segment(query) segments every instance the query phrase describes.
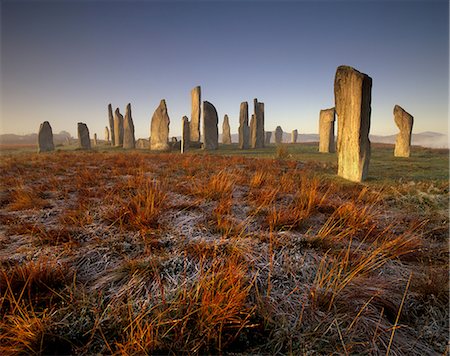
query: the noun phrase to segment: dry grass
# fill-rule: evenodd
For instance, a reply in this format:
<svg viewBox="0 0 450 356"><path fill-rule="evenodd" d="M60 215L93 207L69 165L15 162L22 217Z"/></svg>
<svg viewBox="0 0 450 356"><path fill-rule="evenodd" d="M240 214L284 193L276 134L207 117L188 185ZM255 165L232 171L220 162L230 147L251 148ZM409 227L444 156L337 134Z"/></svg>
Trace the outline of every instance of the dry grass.
<svg viewBox="0 0 450 356"><path fill-rule="evenodd" d="M330 165L289 160L287 147L282 146L274 158L252 159L194 154L153 154L133 152L56 152L50 155L18 154L1 158L1 214L2 234L0 238L0 354L222 354L444 354L448 340L448 182L420 180L403 184L373 182L363 185L349 183L329 176Z"/></svg>

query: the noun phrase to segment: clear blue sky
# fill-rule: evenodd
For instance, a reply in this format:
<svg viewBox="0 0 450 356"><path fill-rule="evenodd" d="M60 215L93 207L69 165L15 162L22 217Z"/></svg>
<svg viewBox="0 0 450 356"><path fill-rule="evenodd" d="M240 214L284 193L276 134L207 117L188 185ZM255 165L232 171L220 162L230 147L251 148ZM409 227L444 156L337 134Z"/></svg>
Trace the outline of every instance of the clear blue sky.
<svg viewBox="0 0 450 356"><path fill-rule="evenodd" d="M229 114L232 133L237 133L240 102L257 99L265 103L266 131L273 130L279 124L286 132L297 128L300 133L317 133L319 110L334 106L333 84L336 67L345 63L373 77L371 134L393 134L397 132L392 112L396 103L415 116L414 132L433 131L444 133L448 132L449 60L449 1L257 1L64 1L1 1L1 133L25 133L37 132L40 122L49 120L55 133L65 129L75 135L77 121L87 122L91 135L95 132L102 138L107 119L107 104L111 103L123 113L127 103L131 102L137 137L148 137L151 116L162 98L166 100L171 121L170 136L179 135L182 115L190 116L190 89L199 84L202 88L202 100L208 100L216 106L221 126L224 114Z"/></svg>

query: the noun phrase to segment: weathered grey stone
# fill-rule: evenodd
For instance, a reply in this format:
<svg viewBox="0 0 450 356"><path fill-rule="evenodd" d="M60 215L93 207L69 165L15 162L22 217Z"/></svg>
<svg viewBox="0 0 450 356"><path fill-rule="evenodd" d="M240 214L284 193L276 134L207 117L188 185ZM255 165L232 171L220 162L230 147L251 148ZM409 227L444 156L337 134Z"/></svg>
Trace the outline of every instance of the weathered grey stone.
<svg viewBox="0 0 450 356"><path fill-rule="evenodd" d="M252 148L256 148L256 139L257 135L256 122L256 118L254 113L253 115L252 113L249 127L250 129L250 147Z"/></svg>
<svg viewBox="0 0 450 356"><path fill-rule="evenodd" d="M114 122L114 118L111 104L108 105L108 109L109 125L110 129L111 145L114 146L115 146L115 141Z"/></svg>
<svg viewBox="0 0 450 356"><path fill-rule="evenodd" d="M242 149L248 149L250 145L250 130L248 120L248 102L242 102L240 105L240 113L239 140L239 148Z"/></svg>
<svg viewBox="0 0 450 356"><path fill-rule="evenodd" d="M335 107L323 110L320 111L319 124L319 152L326 153L330 153L335 152L334 130L335 122Z"/></svg>
<svg viewBox="0 0 450 356"><path fill-rule="evenodd" d="M218 117L217 112L213 104L207 101L203 101L203 149L208 150L218 150Z"/></svg>
<svg viewBox="0 0 450 356"><path fill-rule="evenodd" d="M363 181L367 176L371 153L369 137L371 108L371 97L372 79L367 75L358 71L351 67L347 66L338 66L336 73L334 86L335 102L335 106L338 119L337 151L338 153L338 175L346 179L357 182Z"/></svg>
<svg viewBox="0 0 450 356"><path fill-rule="evenodd" d="M105 127L104 138L107 144L108 143L109 145L110 141L110 133L108 127Z"/></svg>
<svg viewBox="0 0 450 356"><path fill-rule="evenodd" d="M274 134L275 136L275 143L277 144L281 144L283 140L283 131L281 127L279 126L277 126Z"/></svg>
<svg viewBox="0 0 450 356"><path fill-rule="evenodd" d="M272 133L271 131L266 131L265 134L265 146L268 146L270 144Z"/></svg>
<svg viewBox="0 0 450 356"><path fill-rule="evenodd" d="M256 141L255 148L263 148L265 139L264 130L265 114L264 103L260 102L257 102L257 99L254 99L256 106L255 116L256 120Z"/></svg>
<svg viewBox="0 0 450 356"><path fill-rule="evenodd" d="M137 140L136 141L136 148L141 149L149 149L150 146L149 141L150 140L144 139L139 139Z"/></svg>
<svg viewBox="0 0 450 356"><path fill-rule="evenodd" d="M123 126L123 148L126 149L134 149L135 147L135 130L133 120L132 121L131 105L132 104L128 103L126 110Z"/></svg>
<svg viewBox="0 0 450 356"><path fill-rule="evenodd" d="M298 130L296 129L292 131L291 136L291 143L295 143L293 144L297 143L298 135Z"/></svg>
<svg viewBox="0 0 450 356"><path fill-rule="evenodd" d="M190 141L195 142L200 142L200 122L201 106L200 108L201 102L201 87L197 86L191 90L191 104L192 112L191 110L190 133Z"/></svg>
<svg viewBox="0 0 450 356"><path fill-rule="evenodd" d="M400 131L397 136L396 139L394 154L395 157L410 157L411 143L411 139L413 124L414 123L413 116L411 115L398 105L395 105L393 112L394 114L394 120Z"/></svg>
<svg viewBox="0 0 450 356"><path fill-rule="evenodd" d="M184 116L183 116L182 120L181 137L181 153L183 153L189 149L190 139L190 123L188 117Z"/></svg>
<svg viewBox="0 0 450 356"><path fill-rule="evenodd" d="M54 146L52 129L48 121L44 121L46 122L41 123L38 134L38 153L43 152L54 151L55 147Z"/></svg>
<svg viewBox="0 0 450 356"><path fill-rule="evenodd" d="M170 119L168 115L166 103L164 99L162 99L158 107L155 111L152 117L151 122L150 147L151 150L164 151L171 149L168 142L169 135L169 131Z"/></svg>
<svg viewBox="0 0 450 356"><path fill-rule="evenodd" d="M98 134L94 133L93 143L94 147L98 145L97 136L97 135Z"/></svg>
<svg viewBox="0 0 450 356"><path fill-rule="evenodd" d="M84 123L79 122L77 125L78 137L78 143L80 148L88 150L91 149L91 143L90 139L89 132L87 125Z"/></svg>
<svg viewBox="0 0 450 356"><path fill-rule="evenodd" d="M230 128L228 115L225 115L224 118L222 128L222 143L225 144L231 144L231 132Z"/></svg>
<svg viewBox="0 0 450 356"><path fill-rule="evenodd" d="M115 143L115 147L119 147L123 146L123 131L124 133L123 125L123 121L124 119L120 112L119 108L116 108L114 118L114 123Z"/></svg>

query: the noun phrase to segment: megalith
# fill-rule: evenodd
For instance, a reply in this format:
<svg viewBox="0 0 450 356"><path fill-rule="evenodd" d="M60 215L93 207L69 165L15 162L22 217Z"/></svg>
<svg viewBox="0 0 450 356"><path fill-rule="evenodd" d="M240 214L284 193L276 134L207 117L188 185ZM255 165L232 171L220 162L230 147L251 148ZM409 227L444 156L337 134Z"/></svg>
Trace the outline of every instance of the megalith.
<svg viewBox="0 0 450 356"><path fill-rule="evenodd" d="M168 115L166 103L164 99L162 99L158 107L155 111L152 117L151 121L150 144L150 150L164 151L169 150L169 131L170 119Z"/></svg>
<svg viewBox="0 0 450 356"><path fill-rule="evenodd" d="M370 160L371 150L369 138L371 107L371 96L372 80L368 75L364 74L349 66L339 66L337 69L334 83L335 107L338 120L337 148L338 156L338 175L351 181L360 182L366 179Z"/></svg>
<svg viewBox="0 0 450 356"><path fill-rule="evenodd" d="M291 136L291 143L295 143L293 144L297 143L298 135L298 130L296 129L292 131Z"/></svg>
<svg viewBox="0 0 450 356"><path fill-rule="evenodd" d="M250 124L251 148L260 148L264 147L264 139L265 141L264 132L264 103L260 103L255 97L254 102L254 113L251 120Z"/></svg>
<svg viewBox="0 0 450 356"><path fill-rule="evenodd" d="M218 150L218 115L214 105L207 101L203 101L203 149L208 150Z"/></svg>
<svg viewBox="0 0 450 356"><path fill-rule="evenodd" d="M272 135L272 132L270 131L266 131L265 134L265 146L268 146L270 143Z"/></svg>
<svg viewBox="0 0 450 356"><path fill-rule="evenodd" d="M114 118L114 125L115 143L115 147L119 147L123 146L123 131L124 133L123 126L123 121L124 119L120 112L119 108L116 108Z"/></svg>
<svg viewBox="0 0 450 356"><path fill-rule="evenodd" d="M93 143L94 147L98 145L97 135L98 134L94 133Z"/></svg>
<svg viewBox="0 0 450 356"><path fill-rule="evenodd" d="M321 110L319 118L319 152L324 153L330 153L335 152L334 130L335 122L335 108Z"/></svg>
<svg viewBox="0 0 450 356"><path fill-rule="evenodd" d="M108 107L108 111L109 123L110 131L111 145L114 146L115 146L115 137L114 126L115 126L113 113L111 104L109 104Z"/></svg>
<svg viewBox="0 0 450 356"><path fill-rule="evenodd" d="M126 105L126 109L125 116L123 126L123 148L126 149L135 149L135 130L133 120L132 121L131 105L129 102L127 106Z"/></svg>
<svg viewBox="0 0 450 356"><path fill-rule="evenodd" d="M181 153L183 153L189 149L190 137L190 124L189 120L187 116L183 116L182 120L181 135Z"/></svg>
<svg viewBox="0 0 450 356"><path fill-rule="evenodd" d="M252 148L256 148L256 138L257 134L256 125L256 118L254 113L253 115L252 113L249 127L250 129L250 147Z"/></svg>
<svg viewBox="0 0 450 356"><path fill-rule="evenodd" d="M242 149L248 149L250 145L250 130L248 120L248 102L242 102L240 105L240 111L239 124L240 122L239 131L239 148Z"/></svg>
<svg viewBox="0 0 450 356"><path fill-rule="evenodd" d="M190 133L190 140L193 142L200 142L200 130L201 98L201 87L197 86L191 90L191 110Z"/></svg>
<svg viewBox="0 0 450 356"><path fill-rule="evenodd" d="M224 118L222 128L222 143L225 144L231 144L231 132L230 128L228 115L225 115Z"/></svg>
<svg viewBox="0 0 450 356"><path fill-rule="evenodd" d="M104 140L105 138L106 143L110 143L110 133L108 127L105 127L104 136Z"/></svg>
<svg viewBox="0 0 450 356"><path fill-rule="evenodd" d="M55 147L54 146L52 129L48 121L44 121L46 122L41 123L38 134L38 153L52 151L54 151Z"/></svg>
<svg viewBox="0 0 450 356"><path fill-rule="evenodd" d="M283 131L281 127L279 126L277 126L274 133L275 137L275 143L277 144L281 144L283 140Z"/></svg>
<svg viewBox="0 0 450 356"><path fill-rule="evenodd" d="M78 137L78 144L81 149L85 149L87 150L91 149L91 144L90 140L89 131L87 125L84 123L79 122L77 125Z"/></svg>
<svg viewBox="0 0 450 356"><path fill-rule="evenodd" d="M400 131L397 136L396 139L394 154L395 157L410 157L411 139L413 124L413 116L411 115L398 105L395 105L393 112L394 114L394 120Z"/></svg>

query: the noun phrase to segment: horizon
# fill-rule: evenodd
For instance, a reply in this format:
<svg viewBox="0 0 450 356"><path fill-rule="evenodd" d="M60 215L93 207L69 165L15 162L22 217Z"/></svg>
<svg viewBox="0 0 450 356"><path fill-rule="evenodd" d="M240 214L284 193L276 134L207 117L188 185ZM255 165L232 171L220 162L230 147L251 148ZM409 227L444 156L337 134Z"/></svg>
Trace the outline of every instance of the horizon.
<svg viewBox="0 0 450 356"><path fill-rule="evenodd" d="M95 132L101 140L108 122L107 104L120 108L123 115L126 103L131 102L136 138L150 136L150 118L162 98L166 99L171 122L169 136L180 136L181 116L190 116L190 90L199 84L202 89L202 100L211 101L218 111L220 133L224 114L228 114L232 132L237 132L240 102L256 99L265 103L265 129L270 132L280 125L285 133L297 129L301 135L318 132L319 110L334 106L333 82L336 68L345 63L373 78L372 99L371 134L379 136L395 135L398 131L393 119L392 108L398 103L415 118L413 133L430 131L448 135L448 1L344 2L340 3L293 1L279 3L262 1L210 2L191 1L169 2L78 2L2 1L1 6L1 98L2 104L0 134L35 134L43 121L49 121L54 132L67 131L75 138L77 121L86 123L92 136Z"/></svg>

